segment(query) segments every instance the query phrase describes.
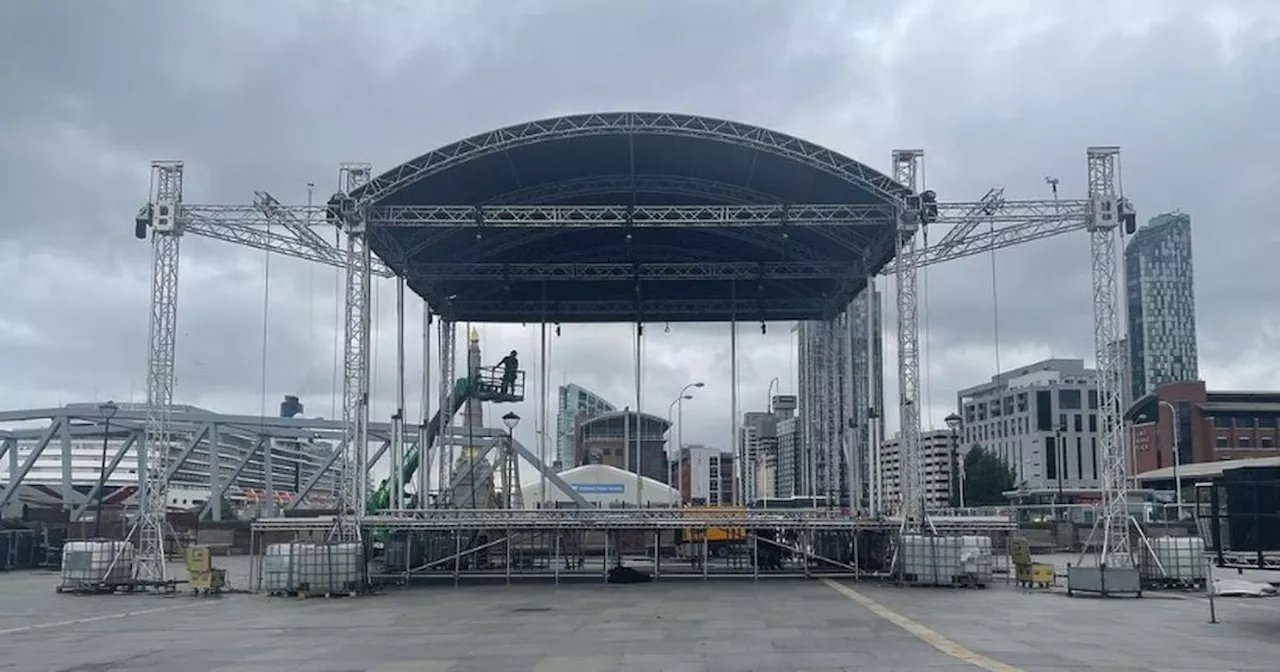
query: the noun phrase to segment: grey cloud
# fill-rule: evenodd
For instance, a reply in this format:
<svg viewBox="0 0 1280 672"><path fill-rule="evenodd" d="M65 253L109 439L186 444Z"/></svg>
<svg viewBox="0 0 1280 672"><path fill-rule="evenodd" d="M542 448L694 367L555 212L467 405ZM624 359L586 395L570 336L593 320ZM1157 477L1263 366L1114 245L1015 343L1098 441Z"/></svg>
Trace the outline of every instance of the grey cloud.
<svg viewBox="0 0 1280 672"><path fill-rule="evenodd" d="M142 397L149 267L147 245L131 237L132 214L145 197L148 159L186 159L188 202L246 202L256 188L299 203L310 181L326 196L340 160L369 160L380 170L473 132L558 113L624 108L689 111L774 126L884 167L893 146L925 147L929 185L947 199L971 199L1000 184L1011 198L1048 196L1044 175L1057 175L1067 198L1083 193L1085 145L1122 144L1127 190L1144 217L1180 206L1194 218L1204 368L1223 378L1210 384L1267 386L1270 374L1243 361L1276 347L1275 281L1268 264L1280 242L1268 221L1269 196L1277 189L1277 137L1267 122L1277 104L1280 52L1274 3L1163 2L1121 7L1112 3L1029 2L973 17L973 4L890 3L672 2L524 2L517 13L494 12L495 3L412 4L390 13L354 3L90 3L69 14L45 4L7 3L0 8L0 86L15 95L0 96L0 188L7 208L1 231L0 333L7 373L0 403L13 408L99 396ZM228 411L257 412L261 404L262 254L189 238L184 244L178 375L178 398ZM1087 236L1079 233L997 253L1001 362L1007 366L1047 354L1092 358ZM331 415L335 294L332 271L273 259L267 380L268 410L286 393L302 394L310 414ZM930 395L936 418L943 416L957 388L985 380L994 370L990 261L986 256L935 267L928 274ZM728 339L725 326L647 325L644 409L661 415L684 382L701 377L708 385L686 409L685 440L724 445L729 439ZM631 348L626 326L572 327L552 341L551 396L565 379L591 387L621 405L633 403ZM759 409L773 375L791 390L792 342L783 324L764 335L750 322L739 332L740 405ZM386 418L394 406L392 286L381 283L373 413ZM536 327L485 327L487 357L516 346L533 374ZM1232 6L1241 16L1230 61L1204 16ZM415 409L420 361L418 302L413 299L408 320L410 409ZM886 397L897 397L891 331ZM531 398L514 408L527 419L537 413ZM532 445L533 422L517 430Z"/></svg>

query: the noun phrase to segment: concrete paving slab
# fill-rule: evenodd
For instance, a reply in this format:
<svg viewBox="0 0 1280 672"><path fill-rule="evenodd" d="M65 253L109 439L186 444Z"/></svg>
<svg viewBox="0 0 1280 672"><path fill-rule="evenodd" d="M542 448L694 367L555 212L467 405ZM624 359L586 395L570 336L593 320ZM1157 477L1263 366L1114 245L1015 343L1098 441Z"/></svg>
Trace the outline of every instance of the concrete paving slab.
<svg viewBox="0 0 1280 672"><path fill-rule="evenodd" d="M1062 594L1021 590L997 585L987 590L932 589L870 584L850 584L856 591L972 650L1028 672L1043 670L1123 670L1134 672L1209 670L1275 671L1280 655L1280 642L1273 637L1280 620L1280 599L1218 599L1220 624L1210 624L1207 600L1200 596L1186 596L1182 599L1069 598Z"/></svg>
<svg viewBox="0 0 1280 672"><path fill-rule="evenodd" d="M305 600L240 594L215 598L132 596L77 597L53 594L56 574L11 572L0 576L0 670L154 672L183 669L247 672L293 670L313 672L484 671L668 670L675 672L841 670L974 670L979 668L818 581L783 580L658 583L622 587L598 584L431 587L395 590L373 597ZM995 661L1006 671L1125 670L1129 672L1274 671L1280 652L1273 633L1280 622L1280 600L1219 600L1220 625L1207 625L1207 605L1198 597L1174 600L1084 599L998 587L985 590L907 589L877 584L848 584L886 609L930 629L958 646ZM232 574L247 577L246 562Z"/></svg>

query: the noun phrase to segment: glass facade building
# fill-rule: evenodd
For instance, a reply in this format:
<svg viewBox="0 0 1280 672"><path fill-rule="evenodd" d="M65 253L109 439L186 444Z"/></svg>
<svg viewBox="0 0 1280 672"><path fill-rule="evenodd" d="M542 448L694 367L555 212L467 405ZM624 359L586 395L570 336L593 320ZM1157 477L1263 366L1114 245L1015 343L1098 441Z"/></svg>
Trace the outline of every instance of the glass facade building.
<svg viewBox="0 0 1280 672"><path fill-rule="evenodd" d="M556 458L560 469L568 469L577 466L574 462L574 432L577 423L617 410L615 406L596 394L575 384L570 383L559 387L559 401L557 417Z"/></svg>
<svg viewBox="0 0 1280 672"><path fill-rule="evenodd" d="M1128 329L1130 400L1135 400L1164 384L1199 379L1196 328L1190 217L1182 212L1158 215L1136 232L1125 248L1125 265Z"/></svg>

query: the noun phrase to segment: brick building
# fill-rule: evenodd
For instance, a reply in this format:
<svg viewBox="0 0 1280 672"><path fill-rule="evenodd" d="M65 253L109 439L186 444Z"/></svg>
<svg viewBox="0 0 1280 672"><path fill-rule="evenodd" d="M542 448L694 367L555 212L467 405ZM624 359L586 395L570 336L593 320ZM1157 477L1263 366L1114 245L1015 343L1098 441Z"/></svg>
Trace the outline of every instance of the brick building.
<svg viewBox="0 0 1280 672"><path fill-rule="evenodd" d="M1277 433L1280 422L1280 392L1222 391L1207 391L1203 380L1165 384L1136 401L1125 415L1131 426L1135 469L1139 473L1174 465L1173 449L1176 423L1178 457L1181 464L1243 458L1280 456L1280 437Z"/></svg>

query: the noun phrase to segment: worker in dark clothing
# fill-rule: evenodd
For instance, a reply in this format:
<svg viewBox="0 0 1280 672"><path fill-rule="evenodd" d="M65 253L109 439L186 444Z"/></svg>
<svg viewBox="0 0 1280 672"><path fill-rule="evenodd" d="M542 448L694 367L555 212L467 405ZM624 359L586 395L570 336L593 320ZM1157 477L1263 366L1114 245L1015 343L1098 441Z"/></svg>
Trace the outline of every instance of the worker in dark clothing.
<svg viewBox="0 0 1280 672"><path fill-rule="evenodd" d="M516 350L512 350L509 354L500 361L499 365L502 369L502 377L500 394L504 395L513 393L519 365Z"/></svg>

